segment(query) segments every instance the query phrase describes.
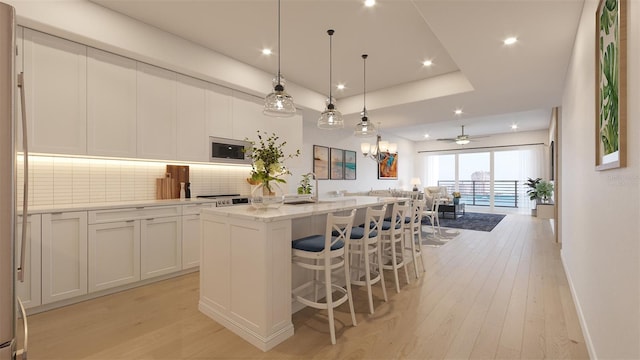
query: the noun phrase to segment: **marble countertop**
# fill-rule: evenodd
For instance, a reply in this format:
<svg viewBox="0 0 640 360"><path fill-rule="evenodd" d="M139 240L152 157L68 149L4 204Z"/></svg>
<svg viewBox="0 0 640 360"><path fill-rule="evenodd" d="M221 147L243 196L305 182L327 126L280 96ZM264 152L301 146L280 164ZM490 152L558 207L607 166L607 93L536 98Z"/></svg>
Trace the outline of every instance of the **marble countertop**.
<svg viewBox="0 0 640 360"><path fill-rule="evenodd" d="M155 206L191 205L216 202L215 200L202 198L193 198L189 199L177 199L155 200L122 201L91 203L68 204L37 206L28 206L28 214L34 214L56 212L83 211L113 209L136 207ZM17 209L19 215L23 212L21 207Z"/></svg>
<svg viewBox="0 0 640 360"><path fill-rule="evenodd" d="M368 207L369 206L377 206L385 204L391 204L398 201L410 199L391 197L359 196L348 196L350 197L322 198L316 203L294 205L290 204L284 204L278 208L260 209L256 209L250 205L246 205L217 208L203 209L202 213L248 220L266 222L276 221L299 218L308 216Z"/></svg>

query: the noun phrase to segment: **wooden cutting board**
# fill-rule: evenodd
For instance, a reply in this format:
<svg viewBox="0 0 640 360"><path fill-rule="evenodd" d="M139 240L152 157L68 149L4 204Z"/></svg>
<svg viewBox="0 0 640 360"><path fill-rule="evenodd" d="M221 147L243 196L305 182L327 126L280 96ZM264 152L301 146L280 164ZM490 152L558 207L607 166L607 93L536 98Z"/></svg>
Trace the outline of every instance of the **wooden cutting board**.
<svg viewBox="0 0 640 360"><path fill-rule="evenodd" d="M175 180L175 182L172 188L171 194L172 198L179 198L180 194L180 183L184 182L185 184L189 182L189 166L173 165L166 165L166 173L170 174L170 177Z"/></svg>

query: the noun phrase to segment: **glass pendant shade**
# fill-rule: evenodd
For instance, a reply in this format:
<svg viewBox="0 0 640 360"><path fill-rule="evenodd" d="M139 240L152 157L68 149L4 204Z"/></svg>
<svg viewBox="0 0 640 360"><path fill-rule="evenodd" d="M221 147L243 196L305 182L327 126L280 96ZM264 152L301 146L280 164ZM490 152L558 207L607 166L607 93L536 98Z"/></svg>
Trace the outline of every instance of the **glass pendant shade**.
<svg viewBox="0 0 640 360"><path fill-rule="evenodd" d="M274 91L266 96L263 113L268 116L277 117L290 117L296 114L296 110L293 99L285 90L284 87L285 80L281 75L278 83L278 77L274 78Z"/></svg>
<svg viewBox="0 0 640 360"><path fill-rule="evenodd" d="M361 121L361 122L357 124L354 132L354 136L359 137L371 137L376 136L376 129L374 125L368 121L366 116L364 116Z"/></svg>
<svg viewBox="0 0 640 360"><path fill-rule="evenodd" d="M344 127L344 123L342 115L335 107L333 103L329 103L326 108L322 113L319 119L317 124L318 128L330 130Z"/></svg>
<svg viewBox="0 0 640 360"><path fill-rule="evenodd" d="M292 117L296 112L293 97L286 92L284 88L285 81L280 72L280 58L281 60L280 51L281 48L280 43L280 0L278 0L278 70L276 76L273 81L273 85L274 91L269 94L265 97L265 101L263 113L265 115L275 117Z"/></svg>
<svg viewBox="0 0 640 360"><path fill-rule="evenodd" d="M332 37L335 31L330 29L326 32L329 36L330 41L329 64L330 64L329 73L329 84L330 82L329 91L329 96L327 99L327 104L326 109L322 112L320 117L317 123L317 127L321 129L331 130L345 127L344 126L344 121L341 114L335 107L335 100L333 99L331 90L332 86Z"/></svg>

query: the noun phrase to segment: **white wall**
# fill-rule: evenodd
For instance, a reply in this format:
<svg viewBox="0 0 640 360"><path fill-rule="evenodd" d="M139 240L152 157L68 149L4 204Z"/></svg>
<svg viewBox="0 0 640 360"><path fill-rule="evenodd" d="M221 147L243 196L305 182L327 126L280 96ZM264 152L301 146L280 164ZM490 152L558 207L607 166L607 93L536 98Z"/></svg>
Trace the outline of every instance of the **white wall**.
<svg viewBox="0 0 640 360"><path fill-rule="evenodd" d="M354 128L346 127L341 130L322 130L317 128L316 124L320 111L305 110L303 117L303 146L301 150L303 154L301 167L294 170L298 174L311 172L313 168L313 145L325 146L355 151L357 152L356 180L319 180L319 190L321 196L326 196L332 192L343 190L350 192L357 192L368 191L372 189L410 189L410 178L415 176L414 172L415 151L413 142L402 138L395 137L385 134L383 129L381 135L383 140L398 143L398 180L377 180L377 165L375 161L363 157L360 151L360 143L367 141L371 143L375 142L374 138L363 139L353 136Z"/></svg>
<svg viewBox="0 0 640 360"><path fill-rule="evenodd" d="M639 279L640 217L640 148L638 140L640 133L640 67L640 1L628 1L628 83L627 150L628 164L626 168L603 171L595 171L595 110L594 97L595 47L594 43L596 0L587 0L585 4L567 76L560 120L562 178L561 209L562 226L561 231L563 261L581 320L591 357L607 359L640 359L640 283Z"/></svg>

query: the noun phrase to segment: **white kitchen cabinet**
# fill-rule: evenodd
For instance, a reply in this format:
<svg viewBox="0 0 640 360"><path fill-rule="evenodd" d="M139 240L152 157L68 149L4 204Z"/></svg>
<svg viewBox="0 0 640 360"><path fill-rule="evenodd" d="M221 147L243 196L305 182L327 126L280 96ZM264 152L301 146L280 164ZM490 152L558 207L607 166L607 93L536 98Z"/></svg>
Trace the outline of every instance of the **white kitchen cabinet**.
<svg viewBox="0 0 640 360"><path fill-rule="evenodd" d="M232 95L232 90L213 84L208 84L206 92L206 101L207 137L210 136L225 138L234 138L233 129L232 108L233 104Z"/></svg>
<svg viewBox="0 0 640 360"><path fill-rule="evenodd" d="M182 269L181 216L172 216L174 217L151 218L140 221L141 227L141 279L143 280L157 276L167 274L178 271Z"/></svg>
<svg viewBox="0 0 640 360"><path fill-rule="evenodd" d="M140 221L135 220L99 224L91 224L88 228L88 292L98 291L135 282L140 280Z"/></svg>
<svg viewBox="0 0 640 360"><path fill-rule="evenodd" d="M276 120L282 122L289 122L289 119L284 119L268 117L263 114L263 105L258 102L259 98L238 92L234 92L232 101L233 105L232 107L233 119L232 123L233 127L233 138L241 140L246 138L251 139L256 139L257 130L270 132L276 132L271 130L273 125L270 123Z"/></svg>
<svg viewBox="0 0 640 360"><path fill-rule="evenodd" d="M30 150L36 152L81 155L87 154L87 141L86 86L87 82L86 63L86 46L29 29L24 29L23 58L25 77L25 84Z"/></svg>
<svg viewBox="0 0 640 360"><path fill-rule="evenodd" d="M87 212L70 212L42 214L42 303L45 304L86 294L87 290Z"/></svg>
<svg viewBox="0 0 640 360"><path fill-rule="evenodd" d="M24 280L23 282L16 280L16 294L21 300L25 308L41 305L41 215L29 215L27 218L27 231L25 247ZM16 245L15 254L16 268L20 260L20 255L22 240L22 216L18 216L16 231Z"/></svg>
<svg viewBox="0 0 640 360"><path fill-rule="evenodd" d="M177 89L177 159L183 161L208 161L208 137L206 133L206 93L207 83L193 78L178 74Z"/></svg>
<svg viewBox="0 0 640 360"><path fill-rule="evenodd" d="M183 205L182 230L182 268L185 269L198 267L200 263L200 210L204 208L210 208L214 206L211 204L192 204L192 205Z"/></svg>
<svg viewBox="0 0 640 360"><path fill-rule="evenodd" d="M137 157L142 158L168 160L176 159L177 154L176 125L176 73L146 64L137 62Z"/></svg>
<svg viewBox="0 0 640 360"><path fill-rule="evenodd" d="M136 157L136 124L137 98L136 61L110 53L95 49L89 47L87 62L87 115L88 151L89 155L125 157Z"/></svg>

